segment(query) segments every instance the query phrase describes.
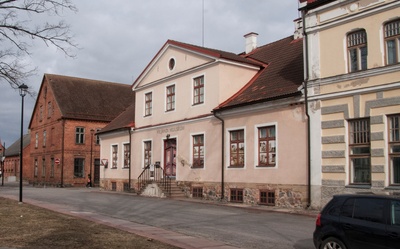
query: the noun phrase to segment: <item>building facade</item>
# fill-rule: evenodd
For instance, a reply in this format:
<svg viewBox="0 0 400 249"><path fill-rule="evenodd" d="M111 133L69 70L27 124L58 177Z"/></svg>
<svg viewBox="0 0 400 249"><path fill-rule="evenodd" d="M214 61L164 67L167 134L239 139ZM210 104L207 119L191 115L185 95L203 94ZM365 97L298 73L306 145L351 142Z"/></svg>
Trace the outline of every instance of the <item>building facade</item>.
<svg viewBox="0 0 400 249"><path fill-rule="evenodd" d="M319 207L325 203L336 193L354 193L367 192L395 194L400 192L399 116L400 112L400 55L400 2L388 0L358 1L301 1L306 37L306 81L308 93L308 109L311 119L311 148L313 205Z"/></svg>
<svg viewBox="0 0 400 249"><path fill-rule="evenodd" d="M41 85L29 125L31 140L30 158L32 162L28 165L24 163L24 169L31 184L66 186L85 186L89 177L95 185L100 183L100 151L99 140L95 133L105 126L129 105L133 100L133 94L128 85L57 75L45 74Z"/></svg>

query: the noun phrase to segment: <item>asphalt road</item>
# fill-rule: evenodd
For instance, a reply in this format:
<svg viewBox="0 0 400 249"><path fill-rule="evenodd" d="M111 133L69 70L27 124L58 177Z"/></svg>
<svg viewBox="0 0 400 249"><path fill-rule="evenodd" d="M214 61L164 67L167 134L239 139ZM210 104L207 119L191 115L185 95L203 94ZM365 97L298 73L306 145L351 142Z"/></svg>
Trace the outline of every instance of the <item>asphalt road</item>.
<svg viewBox="0 0 400 249"><path fill-rule="evenodd" d="M229 205L218 205L208 202L203 202L143 197L130 194L120 194L116 192L101 191L95 188L90 189L84 188L36 188L24 185L23 192L23 199L39 201L51 205L60 205L66 207L74 212L88 212L103 216L160 228L189 236L205 238L209 240L222 242L235 247L253 249L251 248L264 249L270 248L277 249L286 249L290 248L301 249L313 249L312 234L315 224L315 217L277 212L266 209L240 208ZM18 199L20 188L16 185L0 187L0 196L8 197L14 196Z"/></svg>

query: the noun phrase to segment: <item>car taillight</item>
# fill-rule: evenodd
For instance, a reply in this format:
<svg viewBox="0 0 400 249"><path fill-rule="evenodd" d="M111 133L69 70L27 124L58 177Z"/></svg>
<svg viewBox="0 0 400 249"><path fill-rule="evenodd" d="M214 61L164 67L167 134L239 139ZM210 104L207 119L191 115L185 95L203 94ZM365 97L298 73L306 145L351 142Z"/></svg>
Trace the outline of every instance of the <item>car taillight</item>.
<svg viewBox="0 0 400 249"><path fill-rule="evenodd" d="M321 216L320 212L317 216L316 221L316 226L319 226L317 227L321 226Z"/></svg>

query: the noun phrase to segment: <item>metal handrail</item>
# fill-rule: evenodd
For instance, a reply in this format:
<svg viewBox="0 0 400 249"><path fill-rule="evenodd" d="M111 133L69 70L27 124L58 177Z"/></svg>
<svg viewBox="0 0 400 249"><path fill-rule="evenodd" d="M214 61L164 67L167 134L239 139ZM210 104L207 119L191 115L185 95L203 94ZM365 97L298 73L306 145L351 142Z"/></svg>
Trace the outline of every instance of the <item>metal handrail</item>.
<svg viewBox="0 0 400 249"><path fill-rule="evenodd" d="M151 171L151 165L147 165L139 176L138 179L138 193L141 193L148 184L152 183L156 183L165 191L167 196L171 196L171 178L167 175L165 171L161 166L161 165L157 163L155 164L154 165L154 171Z"/></svg>

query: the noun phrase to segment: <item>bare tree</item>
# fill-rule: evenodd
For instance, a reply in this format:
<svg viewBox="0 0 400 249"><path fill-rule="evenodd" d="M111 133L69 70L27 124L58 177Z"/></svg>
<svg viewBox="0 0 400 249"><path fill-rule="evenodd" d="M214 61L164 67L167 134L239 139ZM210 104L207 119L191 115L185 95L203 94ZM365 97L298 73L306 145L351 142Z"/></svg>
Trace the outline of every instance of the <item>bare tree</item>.
<svg viewBox="0 0 400 249"><path fill-rule="evenodd" d="M1 83L7 83L14 89L26 82L27 78L35 74L37 68L33 68L28 64L23 62L24 56L31 56L31 47L33 40L37 39L43 42L48 46L53 46L62 51L66 56L71 57L76 56L72 53L72 49L77 47L72 38L69 25L62 20L57 20L56 24L48 21L39 24L35 24L35 18L46 14L46 20L54 19L54 16L59 17L63 10L77 12L77 8L71 3L71 0L0 0L0 79Z"/></svg>

